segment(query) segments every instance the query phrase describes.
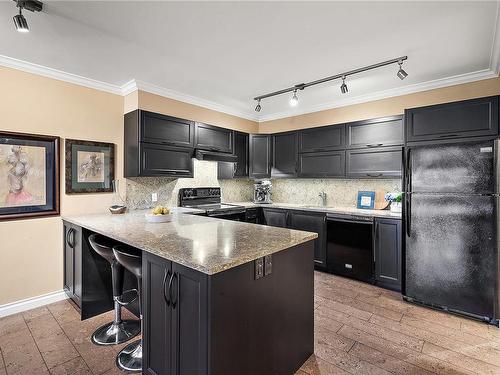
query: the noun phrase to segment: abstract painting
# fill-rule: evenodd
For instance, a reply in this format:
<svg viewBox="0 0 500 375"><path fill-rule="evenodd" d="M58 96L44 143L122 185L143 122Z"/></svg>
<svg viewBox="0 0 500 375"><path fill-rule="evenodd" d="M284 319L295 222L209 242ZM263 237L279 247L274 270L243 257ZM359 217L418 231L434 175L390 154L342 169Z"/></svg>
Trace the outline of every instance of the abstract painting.
<svg viewBox="0 0 500 375"><path fill-rule="evenodd" d="M58 214L59 195L59 161L58 154L59 137L53 137L15 133L0 132L0 220L38 216L42 216Z"/></svg>
<svg viewBox="0 0 500 375"><path fill-rule="evenodd" d="M114 144L108 143L68 139L65 141L66 181L66 194L106 192L112 192L112 182L114 178Z"/></svg>

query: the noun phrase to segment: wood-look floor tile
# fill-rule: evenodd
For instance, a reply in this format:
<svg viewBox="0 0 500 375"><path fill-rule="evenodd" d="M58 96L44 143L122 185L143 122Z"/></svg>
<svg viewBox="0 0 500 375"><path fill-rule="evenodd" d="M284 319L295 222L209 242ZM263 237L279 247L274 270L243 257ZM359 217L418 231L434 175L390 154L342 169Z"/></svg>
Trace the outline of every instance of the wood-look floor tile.
<svg viewBox="0 0 500 375"><path fill-rule="evenodd" d="M47 307L56 320L61 324L76 321L80 321L80 317L79 313L71 303L67 300L63 300L49 305Z"/></svg>
<svg viewBox="0 0 500 375"><path fill-rule="evenodd" d="M461 331L469 334L474 335L490 340L500 343L500 329L494 326L482 323L469 320L464 320L461 325Z"/></svg>
<svg viewBox="0 0 500 375"><path fill-rule="evenodd" d="M337 311L357 318L363 320L367 321L371 317L372 313L347 305L341 303L333 300L326 300L318 309L325 309Z"/></svg>
<svg viewBox="0 0 500 375"><path fill-rule="evenodd" d="M7 373L5 367L1 367L3 368L0 368L0 375L7 375Z"/></svg>
<svg viewBox="0 0 500 375"><path fill-rule="evenodd" d="M315 327L315 340L320 343L327 344L338 349L340 349L346 352L350 352L349 351L356 342L346 337L341 336L330 330L321 326L317 326L319 327Z"/></svg>
<svg viewBox="0 0 500 375"><path fill-rule="evenodd" d="M411 308L408 304L403 302L399 295L399 299L385 295L384 293L379 296L375 297L371 296L359 295L355 299L377 306L403 314L407 312Z"/></svg>
<svg viewBox="0 0 500 375"><path fill-rule="evenodd" d="M26 328L26 324L22 314L11 315L6 317L0 318L0 337L14 332L14 333L21 329Z"/></svg>
<svg viewBox="0 0 500 375"><path fill-rule="evenodd" d="M50 369L51 375L91 375L92 373L89 368L81 357L78 357L69 361L68 361Z"/></svg>
<svg viewBox="0 0 500 375"><path fill-rule="evenodd" d="M409 310L404 314L407 316L417 318L426 321L437 323L445 326L449 328L460 330L462 318L457 317L448 313L443 312L422 307L418 306L410 305Z"/></svg>
<svg viewBox="0 0 500 375"><path fill-rule="evenodd" d="M350 373L320 358L313 354L305 363L300 370L307 374L312 375L346 375Z"/></svg>
<svg viewBox="0 0 500 375"><path fill-rule="evenodd" d="M33 339L31 342L28 342L6 351L2 350L6 366L6 370L9 375L14 374L47 374L48 370L38 349Z"/></svg>

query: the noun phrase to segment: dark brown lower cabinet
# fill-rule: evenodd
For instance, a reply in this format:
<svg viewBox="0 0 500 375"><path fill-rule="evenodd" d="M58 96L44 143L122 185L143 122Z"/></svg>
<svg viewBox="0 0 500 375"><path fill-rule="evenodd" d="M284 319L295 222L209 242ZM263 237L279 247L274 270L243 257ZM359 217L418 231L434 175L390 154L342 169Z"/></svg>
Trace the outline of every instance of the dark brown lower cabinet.
<svg viewBox="0 0 500 375"><path fill-rule="evenodd" d="M64 252L64 276L63 280L65 292L76 305L81 308L82 284L82 237L81 228L67 222L63 222L64 230L63 246Z"/></svg>
<svg viewBox="0 0 500 375"><path fill-rule="evenodd" d="M288 220L289 214L287 210L276 208L263 208L263 216L264 224L270 226L286 228L288 227Z"/></svg>
<svg viewBox="0 0 500 375"><path fill-rule="evenodd" d="M402 267L401 258L401 248L402 236L401 229L402 227L401 220L395 219L376 218L375 221L374 249L375 259L375 277L376 283L380 286L398 291L401 290Z"/></svg>
<svg viewBox="0 0 500 375"><path fill-rule="evenodd" d="M317 266L322 267L326 267L326 232L327 228L326 223L326 214L319 212L302 211L290 210L289 228L317 233L319 237L315 240L314 253L314 261Z"/></svg>
<svg viewBox="0 0 500 375"><path fill-rule="evenodd" d="M143 373L154 375L204 375L208 374L269 375L288 375L296 372L313 352L314 306L313 242L309 241L272 255L272 272L259 279L255 279L255 263L250 262L213 275L207 275L143 251L144 321Z"/></svg>

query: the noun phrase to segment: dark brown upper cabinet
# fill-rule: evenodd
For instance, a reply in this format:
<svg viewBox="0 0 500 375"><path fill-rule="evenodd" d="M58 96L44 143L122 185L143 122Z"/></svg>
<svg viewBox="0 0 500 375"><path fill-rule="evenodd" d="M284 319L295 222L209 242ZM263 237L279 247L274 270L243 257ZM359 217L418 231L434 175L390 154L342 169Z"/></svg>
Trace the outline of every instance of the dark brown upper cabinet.
<svg viewBox="0 0 500 375"><path fill-rule="evenodd" d="M362 178L396 178L401 176L402 164L402 147L381 147L379 148L347 150L346 153L346 161L347 177Z"/></svg>
<svg viewBox="0 0 500 375"><path fill-rule="evenodd" d="M176 147L172 147L150 144L143 144L141 147L139 163L140 165L140 176L159 176L182 177L193 177L193 162L192 158L193 154L193 150L189 148Z"/></svg>
<svg viewBox="0 0 500 375"><path fill-rule="evenodd" d="M262 179L271 177L271 168L272 146L272 135L256 134L258 135L252 134L249 137L249 178Z"/></svg>
<svg viewBox="0 0 500 375"><path fill-rule="evenodd" d="M161 144L179 147L193 147L195 130L193 121L186 120L150 112L139 110L140 114L140 128L139 139L141 142Z"/></svg>
<svg viewBox="0 0 500 375"><path fill-rule="evenodd" d="M350 123L346 124L346 140L347 148L367 148L402 145L404 141L403 136L403 125L402 116L393 116Z"/></svg>
<svg viewBox="0 0 500 375"><path fill-rule="evenodd" d="M248 177L248 163L249 141L249 135L245 133L234 132L234 153L237 157L237 163L225 162L218 162L218 179L224 179L241 178Z"/></svg>
<svg viewBox="0 0 500 375"><path fill-rule="evenodd" d="M345 151L329 151L327 152L316 152L299 154L299 165L298 176L303 177L312 178L345 177Z"/></svg>
<svg viewBox="0 0 500 375"><path fill-rule="evenodd" d="M219 127L202 123L196 123L195 142L195 148L200 149L217 152L229 153L233 153L233 135L234 131L232 130Z"/></svg>
<svg viewBox="0 0 500 375"><path fill-rule="evenodd" d="M301 130L299 133L299 152L301 153L345 149L345 124L341 125L334 125Z"/></svg>
<svg viewBox="0 0 500 375"><path fill-rule="evenodd" d="M271 176L274 178L288 178L297 176L298 168L298 132L288 132L286 133L273 134L272 139L272 163Z"/></svg>
<svg viewBox="0 0 500 375"><path fill-rule="evenodd" d="M409 142L464 138L483 136L497 136L499 128L498 121L498 107L499 105L498 96L475 99L410 109L405 110L406 132L406 141Z"/></svg>

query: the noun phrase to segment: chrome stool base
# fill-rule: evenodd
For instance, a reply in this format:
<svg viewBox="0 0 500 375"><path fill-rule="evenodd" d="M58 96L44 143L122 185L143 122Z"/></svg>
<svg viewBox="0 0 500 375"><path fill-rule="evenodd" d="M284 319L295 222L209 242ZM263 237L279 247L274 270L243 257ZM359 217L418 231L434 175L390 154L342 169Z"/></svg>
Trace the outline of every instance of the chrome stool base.
<svg viewBox="0 0 500 375"><path fill-rule="evenodd" d="M130 344L120 351L116 358L116 364L119 369L123 371L132 372L142 372L142 340L137 340Z"/></svg>
<svg viewBox="0 0 500 375"><path fill-rule="evenodd" d="M136 320L124 320L119 323L112 322L104 325L98 328L93 334L91 339L94 344L101 345L111 345L120 344L125 342L138 335L141 330L140 321Z"/></svg>

